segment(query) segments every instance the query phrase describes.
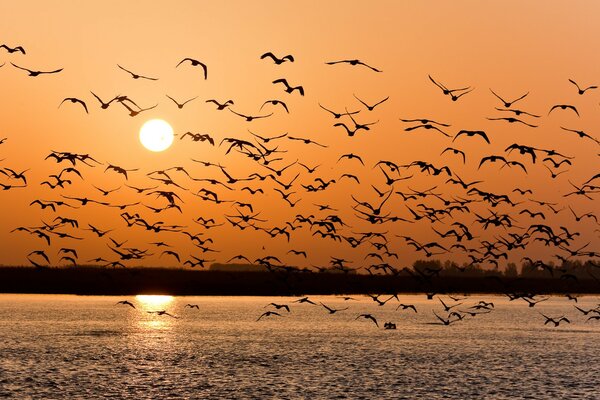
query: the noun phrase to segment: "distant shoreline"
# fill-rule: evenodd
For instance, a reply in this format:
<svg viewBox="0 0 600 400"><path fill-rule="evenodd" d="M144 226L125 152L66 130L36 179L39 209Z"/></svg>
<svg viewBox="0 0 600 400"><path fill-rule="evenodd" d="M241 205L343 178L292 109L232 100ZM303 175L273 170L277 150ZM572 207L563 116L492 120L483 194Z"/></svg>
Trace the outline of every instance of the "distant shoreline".
<svg viewBox="0 0 600 400"><path fill-rule="evenodd" d="M332 273L320 273L245 271L219 271L160 268L141 268L111 269L96 267L55 268L9 267L0 267L0 293L103 295L126 295L149 294L190 295L257 296L340 295L387 293L484 293L495 294L512 293L559 294L573 293L582 294L600 294L600 284L592 279L567 280L556 278L530 277L505 277L495 274L483 276L442 275L423 282L410 275L375 275Z"/></svg>

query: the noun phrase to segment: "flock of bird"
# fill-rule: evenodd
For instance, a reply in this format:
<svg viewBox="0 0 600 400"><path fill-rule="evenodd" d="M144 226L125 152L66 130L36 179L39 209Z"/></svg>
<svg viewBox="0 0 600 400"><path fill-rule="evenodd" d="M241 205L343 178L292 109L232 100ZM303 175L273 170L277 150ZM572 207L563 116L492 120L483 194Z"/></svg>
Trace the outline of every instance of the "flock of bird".
<svg viewBox="0 0 600 400"><path fill-rule="evenodd" d="M482 315L491 313L497 310L494 302L484 300L468 303L471 299L470 295L458 296L448 294L444 296L428 296L436 305L439 301L439 310L433 309L429 324L448 326ZM338 308L328 305L305 296L287 303L273 302L266 304L263 308L268 310L261 313L256 320L256 323L266 318L277 318L291 315L292 309L301 306L313 306L321 308L326 315L332 315L338 313L351 314L351 319L358 321L369 321L377 328L392 330L397 329L397 323L393 321L386 321L380 325L380 320L374 313L352 312L349 306ZM395 306L394 311L399 312L398 316L405 312L419 314L417 306L413 304L406 304L401 301L398 293L390 294L367 295L379 307L385 307L388 303ZM600 302L594 307L586 309L576 305L579 299L575 296L569 296L570 300L575 302L573 308L578 316L582 316L584 323L600 320ZM558 327L562 324L570 324L573 317L568 318L564 315L550 316L538 311L540 321L544 326L549 325L554 328ZM508 295L509 301L521 299L527 303L529 308L533 308L536 304L546 301L550 297L537 297L533 294L527 293L522 293L518 295ZM177 319L181 317L166 310L151 310L145 312L158 316L166 316ZM349 303L360 302L360 297L345 296L340 298ZM136 306L128 300L121 300L115 305L124 305L137 310ZM197 304L188 303L183 307L202 311L201 307Z"/></svg>
<svg viewBox="0 0 600 400"><path fill-rule="evenodd" d="M39 225L10 227L12 234L34 237L35 248L24 257L34 266L97 264L110 268L144 264L152 255L185 266L203 268L214 262L259 264L268 270L290 273L316 273L333 270L345 273L407 274L425 282L440 271L417 271L397 264L403 252L413 251L424 257L443 257L466 260L462 270L472 266L498 268L511 259L553 276L562 264L576 260L585 261L598 268L597 234L599 230L597 195L600 191L599 165L588 165L585 178L572 177L569 170L578 163L578 154L527 142L531 140L518 136L512 145L477 159L466 149L466 143L492 149L497 135L487 130L458 128L429 116L398 116L406 135L423 135L423 145L441 148L437 160L369 160L375 154L337 153L332 140L283 133L269 136L254 129L221 138L209 133L187 132L177 134L179 142L222 157L218 163L195 158L166 168L150 171L104 162L91 154L49 149L46 157L49 173L42 182L32 182L25 167L17 167L0 153L0 190L23 190L34 185L43 185L46 195L30 199L30 206L41 213ZM326 105L316 101L315 109L332 117L331 129L339 134L334 140L349 140L359 134L369 134L377 142L378 110L391 104L388 94L370 101L355 95L348 104ZM294 102L305 101L305 87L280 76L270 83L281 90L281 98L264 100L257 113L244 111L231 99L204 99L217 112L227 112L248 122L270 118L279 113L292 114ZM526 91L510 97L497 88L484 91L498 102L493 116L486 119L499 124L506 137L513 125L532 130L540 128L543 113L525 110L532 94ZM493 167L498 180L511 180L508 171L528 174L533 170L548 171L546 185L571 188L550 199L541 198L532 187L514 187L509 191L497 192L493 182L460 178ZM78 95L56 100L59 108L71 103L85 112L119 106L133 118L157 107L158 103L143 104L122 93L104 97L90 90L94 104ZM289 243L284 251L255 258L229 247L219 247L211 232L226 231L228 236L257 235L255 248L277 241L278 245ZM545 114L569 113L583 118L579 103L588 101L598 86L582 86L571 78L574 102L551 104ZM41 75L67 74L63 68L40 70L28 66L24 47L3 45L11 66L38 80ZM296 247L299 234L312 243L323 242L336 248L343 246L344 258L331 255L328 265L308 265L313 244ZM600 144L599 138L574 126L555 127L597 160ZM452 89L431 75L423 82L455 103L478 93L467 84ZM325 61L326 68L357 68L357 73L382 74L382 70L356 59ZM436 318L447 326L481 310L492 312L493 306L478 305L457 311ZM198 79L207 81L209 66L195 58L186 57L173 63L173 68L198 68ZM297 62L293 55L278 56L269 51L258 58L279 72L280 64ZM99 240L98 254L80 261L78 241ZM136 72L130 67L115 63L115 68L135 80L152 82L161 79ZM268 205L289 216L278 225L266 215L270 210L256 208L267 199ZM244 161L253 172L237 176L226 161L233 157ZM156 239L139 245L127 244L132 231L149 233ZM113 175L115 186L105 188L91 178L99 171ZM340 184L353 185L351 195L341 200L328 194ZM82 223L77 210L94 207L94 215L113 215ZM329 166L314 163L309 154L316 150L329 153ZM532 246L543 246L545 258L518 257ZM180 99L165 95L179 110L198 100L198 96ZM198 204L211 204L211 215L197 215ZM194 250L188 254L175 243L185 239ZM134 201L120 203L116 194L124 192ZM304 146L301 154L292 155L291 143ZM576 208L571 200L584 201L588 208ZM379 324L373 315L365 314L358 316ZM268 310L261 318L279 315L277 311ZM0 138L1 146L9 146L9 136ZM560 318L548 318L549 323L569 322ZM427 231L418 238L406 232ZM535 301L532 294L521 294L521 298ZM321 304L329 313L341 312ZM357 261L357 254L364 254L364 259ZM571 227L582 227L585 234ZM173 223L184 218L188 223Z"/></svg>

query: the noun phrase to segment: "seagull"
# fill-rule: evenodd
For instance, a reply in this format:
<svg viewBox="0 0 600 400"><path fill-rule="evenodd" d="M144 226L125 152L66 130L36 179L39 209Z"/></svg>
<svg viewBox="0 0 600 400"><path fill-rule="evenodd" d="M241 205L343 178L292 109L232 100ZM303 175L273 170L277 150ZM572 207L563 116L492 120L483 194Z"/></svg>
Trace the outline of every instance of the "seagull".
<svg viewBox="0 0 600 400"><path fill-rule="evenodd" d="M196 96L187 100L182 103L180 103L170 96L168 95L165 96L167 97L175 103L179 109L182 109L185 105L198 97L199 96Z"/></svg>
<svg viewBox="0 0 600 400"><path fill-rule="evenodd" d="M123 305L127 305L135 309L136 308L135 305L130 302L126 300L123 300L118 302L117 301L116 305L122 304Z"/></svg>
<svg viewBox="0 0 600 400"><path fill-rule="evenodd" d="M1 44L3 45L0 45L0 49L4 48L5 49L6 49L8 53L11 53L20 52L24 55L26 54L25 49L21 46L17 46L13 48L10 47L5 44Z"/></svg>
<svg viewBox="0 0 600 400"><path fill-rule="evenodd" d="M147 313L154 314L160 316L164 315L169 316L173 318L179 318L176 316L171 314L164 310L159 310L161 311L147 311Z"/></svg>
<svg viewBox="0 0 600 400"><path fill-rule="evenodd" d="M51 71L36 71L21 67L11 62L12 65L17 68L28 72L30 76L35 77L42 74L54 74L62 71L64 69L62 68Z"/></svg>
<svg viewBox="0 0 600 400"><path fill-rule="evenodd" d="M291 55L287 55L281 58L276 57L272 52L267 52L262 55L261 55L260 59L264 59L268 57L272 59L273 60L275 64L279 65L287 61L291 62L295 61L293 56Z"/></svg>
<svg viewBox="0 0 600 400"><path fill-rule="evenodd" d="M330 314L334 314L339 311L343 311L348 309L350 307L348 307L341 309L334 309L327 306L321 302L320 305L322 305Z"/></svg>
<svg viewBox="0 0 600 400"><path fill-rule="evenodd" d="M130 73L133 79L145 79L155 81L159 79L157 78L153 78L137 74L130 71L123 67L118 64L117 65L118 67L124 71Z"/></svg>
<svg viewBox="0 0 600 400"><path fill-rule="evenodd" d="M580 95L582 95L588 90L596 89L599 87L595 85L592 85L582 89L573 79L568 79L569 81L570 82L577 87L579 96Z"/></svg>
<svg viewBox="0 0 600 400"><path fill-rule="evenodd" d="M175 66L177 67L186 61L188 61L190 62L192 66L201 66L203 70L204 74L204 78L206 81L207 77L207 66L203 63L197 60L188 57L183 59Z"/></svg>
<svg viewBox="0 0 600 400"><path fill-rule="evenodd" d="M378 322L375 317L374 317L370 314L361 314L354 319L357 320L362 317L363 318L368 319L372 321L376 324L377 327L379 327Z"/></svg>
<svg viewBox="0 0 600 400"><path fill-rule="evenodd" d="M353 66L360 65L364 66L376 72L382 72L382 71L367 64L357 59L351 59L350 60L346 60L330 61L325 63L328 65L333 65L341 63L345 63L349 64Z"/></svg>
<svg viewBox="0 0 600 400"><path fill-rule="evenodd" d="M301 96L304 96L304 88L301 86L297 86L293 87L289 85L288 81L284 78L279 78L281 79L277 79L272 82L273 84L282 83L286 87L285 91L290 94L294 92L297 89Z"/></svg>
<svg viewBox="0 0 600 400"><path fill-rule="evenodd" d="M85 112L89 114L87 106L85 102L77 98L73 97L66 97L68 98L64 98L59 105L59 109L65 101L70 101L70 102L75 104L78 103L82 105L85 110Z"/></svg>
<svg viewBox="0 0 600 400"><path fill-rule="evenodd" d="M289 305L283 304L270 303L266 305L265 308L269 306L272 306L278 310L283 308L284 309L289 313L290 311Z"/></svg>
<svg viewBox="0 0 600 400"><path fill-rule="evenodd" d="M282 315L276 312L272 311L267 311L260 315L260 317L255 321L259 321L260 319L264 317L268 317L272 315L273 315L281 317Z"/></svg>

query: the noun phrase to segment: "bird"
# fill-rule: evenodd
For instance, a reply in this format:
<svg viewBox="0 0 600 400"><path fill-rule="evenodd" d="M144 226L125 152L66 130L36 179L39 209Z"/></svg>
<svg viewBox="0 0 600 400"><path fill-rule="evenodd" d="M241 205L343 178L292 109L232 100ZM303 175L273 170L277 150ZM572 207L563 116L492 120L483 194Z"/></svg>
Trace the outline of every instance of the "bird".
<svg viewBox="0 0 600 400"><path fill-rule="evenodd" d="M128 73L132 76L133 79L144 79L154 81L158 80L158 78L147 77L147 76L137 74L132 72L118 64L116 65L122 70Z"/></svg>
<svg viewBox="0 0 600 400"><path fill-rule="evenodd" d="M9 46L5 44L1 44L3 45L0 45L0 49L4 49L8 51L7 52L11 54L17 52L21 52L24 56L26 53L25 49L21 46L9 47Z"/></svg>
<svg viewBox="0 0 600 400"><path fill-rule="evenodd" d="M60 107L65 101L69 101L72 103L77 104L77 103L81 105L84 109L86 113L89 113L88 110L87 106L85 102L77 98L73 97L67 97L62 100L58 107L60 108Z"/></svg>
<svg viewBox="0 0 600 400"><path fill-rule="evenodd" d="M188 304L190 303L186 304L184 308L192 308L199 309L199 305L197 304Z"/></svg>
<svg viewBox="0 0 600 400"><path fill-rule="evenodd" d="M21 67L11 62L12 65L17 68L28 72L30 77L34 77L38 76L42 74L54 74L63 71L63 68L58 69L50 71L39 71L31 70L27 68Z"/></svg>
<svg viewBox="0 0 600 400"><path fill-rule="evenodd" d="M361 65L366 67L374 71L375 72L384 72L367 64L357 59L345 59L347 60L329 61L324 63L328 65L333 65L342 63L346 63L352 65L352 66Z"/></svg>
<svg viewBox="0 0 600 400"><path fill-rule="evenodd" d="M597 139L584 132L584 131L566 128L561 126L561 130L562 129L565 131L576 133L581 139L586 138L590 139L595 142L599 144L600 144L600 141Z"/></svg>
<svg viewBox="0 0 600 400"><path fill-rule="evenodd" d="M330 314L334 314L337 312L346 310L350 307L346 307L341 309L336 309L329 307L321 302L320 305L324 307L329 313Z"/></svg>
<svg viewBox="0 0 600 400"><path fill-rule="evenodd" d="M435 84L437 87L441 89L444 95L453 95L454 92L462 92L471 89L470 87L466 87L454 89L449 89L443 84L438 82L430 75L428 75L429 78L431 82Z"/></svg>
<svg viewBox="0 0 600 400"><path fill-rule="evenodd" d="M576 113L578 117L579 116L580 116L578 111L576 107L572 105L566 104L556 104L551 107L548 113L549 116L551 112L556 109L560 109L564 110L569 109Z"/></svg>
<svg viewBox="0 0 600 400"><path fill-rule="evenodd" d="M416 314L417 312L417 310L415 306L410 304L401 304L403 303L399 304L397 308L395 309L398 310L400 308L402 308L402 310L412 309Z"/></svg>
<svg viewBox="0 0 600 400"><path fill-rule="evenodd" d="M354 97L370 111L373 111L375 108L376 107L389 99L389 96L379 101L372 105L370 105L365 102L359 98L354 94L353 95Z"/></svg>
<svg viewBox="0 0 600 400"><path fill-rule="evenodd" d="M462 157L463 161L463 163L466 163L466 156L465 152L462 151L455 148L450 147L446 147L442 152L440 155L442 155L446 152L449 151L456 155L460 155Z"/></svg>
<svg viewBox="0 0 600 400"><path fill-rule="evenodd" d="M490 145L490 141L487 135L484 131L478 130L472 131L474 130L465 130L463 129L458 132L454 137L452 141L453 143L459 136L463 135L467 135L468 137L479 136L483 138Z"/></svg>
<svg viewBox="0 0 600 400"><path fill-rule="evenodd" d="M570 320L563 316L556 318L549 317L541 313L540 314L546 319L544 325L548 324L549 323L553 323L554 325L554 327L558 327L562 321L567 322L565 323L570 323Z"/></svg>
<svg viewBox="0 0 600 400"><path fill-rule="evenodd" d="M179 109L181 109L188 103L192 101L198 97L199 96L196 96L187 100L182 103L180 103L170 96L168 95L165 96L167 97L175 103Z"/></svg>
<svg viewBox="0 0 600 400"><path fill-rule="evenodd" d="M114 98L107 102L105 102L97 95L94 92L90 91L91 94L97 99L101 106L101 109L107 109L113 101L117 101L118 100L118 96L115 96Z"/></svg>
<svg viewBox="0 0 600 400"><path fill-rule="evenodd" d="M123 300L116 303L116 305L120 305L119 304L130 306L132 308L136 309L135 305L130 302L126 300Z"/></svg>
<svg viewBox="0 0 600 400"><path fill-rule="evenodd" d="M285 91L290 94L297 90L300 94L302 96L304 96L305 92L303 87L301 86L290 86L288 82L285 78L281 78L274 80L272 83L274 84L281 83L286 87Z"/></svg>
<svg viewBox="0 0 600 400"><path fill-rule="evenodd" d="M289 113L289 110L287 106L283 101L274 99L276 100L268 100L263 103L260 108L259 110L260 112L265 105L270 104L275 106L280 105L284 108L287 113Z"/></svg>
<svg viewBox="0 0 600 400"><path fill-rule="evenodd" d="M249 122L253 121L255 119L265 118L269 117L274 114L272 113L266 115L252 116L251 116L239 113L230 108L229 107L229 111L241 117L245 118L246 121Z"/></svg>
<svg viewBox="0 0 600 400"><path fill-rule="evenodd" d="M278 310L281 309L285 309L289 314L290 310L290 309L288 305L284 304L269 303L269 304L264 307L272 306Z"/></svg>
<svg viewBox="0 0 600 400"><path fill-rule="evenodd" d="M108 165L105 170L105 172L109 170L113 170L118 173L123 175L127 181L128 177L128 172L138 171L140 169L125 169L121 167L114 165L108 164Z"/></svg>
<svg viewBox="0 0 600 400"><path fill-rule="evenodd" d="M306 303L314 305L318 305L312 301L307 297L303 297L303 298L293 301L293 303Z"/></svg>
<svg viewBox="0 0 600 400"><path fill-rule="evenodd" d="M147 313L151 314L155 314L159 316L163 316L164 315L174 318L180 318L176 316L169 313L165 310L158 310L156 311L147 311Z"/></svg>
<svg viewBox="0 0 600 400"><path fill-rule="evenodd" d="M282 315L274 311L267 311L263 313L262 313L256 321L258 321L264 317L267 317L272 316L272 315L281 317Z"/></svg>
<svg viewBox="0 0 600 400"><path fill-rule="evenodd" d="M226 108L231 105L234 105L234 101L230 99L224 102L225 103L220 103L220 102L214 99L210 99L205 101L207 103L215 103L213 104L217 105L217 110L222 110Z"/></svg>
<svg viewBox="0 0 600 400"><path fill-rule="evenodd" d="M491 93L500 100L505 108L509 108L515 103L525 98L529 93L529 92L526 93L515 99L511 101L507 101L505 100L500 96L496 93L490 88Z"/></svg>
<svg viewBox="0 0 600 400"><path fill-rule="evenodd" d="M352 115L356 114L360 112L359 110L357 111L350 112L346 111L345 113L338 113L331 110L318 103L320 108L332 114L334 118L334 119L338 119L346 115Z"/></svg>
<svg viewBox="0 0 600 400"><path fill-rule="evenodd" d="M260 56L260 59L271 58L275 64L279 65L287 61L290 62L294 62L295 60L293 56L289 54L279 58L276 56L271 52L266 52Z"/></svg>
<svg viewBox="0 0 600 400"><path fill-rule="evenodd" d="M593 85L592 85L582 89L578 84L577 82L576 82L572 79L568 79L568 81L577 87L578 93L579 95L583 95L587 90L597 89L598 87L599 86Z"/></svg>
<svg viewBox="0 0 600 400"><path fill-rule="evenodd" d="M191 65L192 66L197 67L195 66L200 66L203 70L204 75L204 79L207 80L207 73L208 73L206 64L203 63L195 59L194 59L187 57L183 59L175 66L178 67L183 63L187 61L189 61Z"/></svg>
<svg viewBox="0 0 600 400"><path fill-rule="evenodd" d="M373 315L369 314L360 314L354 319L357 320L360 318L363 318L368 319L375 323L376 326L379 327L378 321L377 320Z"/></svg>

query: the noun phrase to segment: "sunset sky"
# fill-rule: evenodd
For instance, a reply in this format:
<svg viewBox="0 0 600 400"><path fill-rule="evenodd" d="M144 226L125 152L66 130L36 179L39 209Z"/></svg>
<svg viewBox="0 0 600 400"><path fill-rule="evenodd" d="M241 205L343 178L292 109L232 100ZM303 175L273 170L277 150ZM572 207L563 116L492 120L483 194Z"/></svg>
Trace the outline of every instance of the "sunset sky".
<svg viewBox="0 0 600 400"><path fill-rule="evenodd" d="M460 242L468 248L481 249L481 243L524 233L531 224L547 224L558 234L561 226L581 234L568 245L572 251L590 243L586 251L600 251L600 225L590 217L576 221L568 206L578 214L600 214L598 189L587 195L565 195L598 173L600 144L560 128L581 130L600 139L600 88L579 95L570 78L583 87L600 84L599 4L591 2L415 2L381 1L280 2L110 1L94 4L72 1L44 2L4 2L0 7L0 44L25 47L26 55L0 49L0 140L0 169L27 170L27 187L0 191L0 264L28 265L27 254L43 249L53 264L68 265L57 253L61 247L78 249L80 265L95 257L119 261L109 237L155 255L124 264L181 266L190 256L223 262L240 253L252 260L272 254L295 266L328 265L331 256L351 260L353 268L381 262L364 256L377 250L367 241L353 249L347 242L312 235L318 227L286 228L292 238L232 227L224 217L251 211L228 202L217 204L194 196L202 187L217 192L221 199L251 203L261 228L284 227L300 214L319 220L335 213L347 226L338 226L338 236L360 238L360 232L385 232L389 251L399 255L382 259L399 268L425 256L396 235L410 236L420 243L437 242L449 249L457 240L439 237L432 228L446 233L456 221L468 226L475 239ZM226 155L225 137L257 142L248 130L265 137L283 134L310 139L328 148L282 138L263 144L286 152L272 154L269 166L278 169L297 161L310 166L322 165L312 174L296 163L277 178L286 184L299 174L290 191L293 208L273 188L283 189L271 180L238 182L229 189L189 179L183 172L169 171L169 176L185 190L150 180L147 173L180 165L194 178L226 179L217 167L204 167L190 159L220 163L235 179L271 171L235 150ZM418 203L439 209L446 207L438 196L404 201L397 192L432 190L447 202L459 198L480 199L447 182L448 174L431 175L415 166L400 170L400 177L411 177L388 187L376 163L384 159L403 165L422 160L438 168L446 166L466 182L481 181L477 189L510 197L515 206L470 203L470 212L454 212L433 223L424 218L416 222L407 207L423 212ZM206 245L217 251L204 254L181 232L148 233L139 225L128 228L119 209L93 204L76 209L60 206L56 212L31 205L32 200L66 200L60 196L85 197L115 205L142 202L125 210L150 222L183 225L183 230L214 240ZM89 154L103 164L92 168L78 163L83 180L71 173L72 184L53 189L40 183L72 164L45 158L53 151ZM157 118L169 122L177 135L172 147L161 153L149 152L137 138L144 121ZM37 236L11 230L20 227L40 227L59 216L78 220L80 228L55 228L85 240L51 238L51 246ZM381 202L371 185L382 191L394 190L380 214L411 220L371 224L358 218L353 197L376 206ZM526 250L515 250L498 263L519 262L523 256L557 262L554 254L569 255L556 246L546 246L533 235ZM172 208L156 213L143 206L164 207L168 202L153 195L138 194L124 184L174 191L180 196L182 213ZM539 151L535 165L529 156L504 150L513 143L557 152L575 158L557 168ZM89 91L106 100L125 94L142 108L159 105L132 118L117 101L104 111ZM347 116L336 120L318 104L338 112L361 110L354 117L358 123L379 122L351 137L336 122L353 123ZM474 215L490 216L489 210L514 217L513 226L483 228ZM426 118L452 125L440 128L452 138L430 129L403 130L417 124L403 123L400 119ZM218 111L207 99L234 100L229 108L245 115L274 115L248 122L227 110ZM474 90L454 102L429 80L428 75L450 88L470 87ZM530 93L511 107L541 116L537 118L494 109L504 107L490 89L509 101ZM497 163L478 163L492 154L525 164L527 171ZM284 92L282 84L271 84L278 77L304 87L305 95ZM358 59L384 72L379 73L359 65L326 65L326 61ZM337 182L322 191L310 193L300 185L316 185L316 177ZM469 262L466 252L456 249L433 258ZM187 131L211 135L216 145L179 137ZM55 74L30 77L10 63L34 70L64 69ZM484 130L492 143L488 144L480 137L453 137L461 130ZM296 61L276 64L259 56L269 51L280 57L291 54ZM186 63L176 66L186 56L208 65L208 79L204 81L201 69ZM166 242L182 257L180 262L149 243ZM193 221L199 217L212 218L222 226L206 229ZM439 155L449 145L466 152L466 163L450 152ZM89 224L114 231L101 238L87 229ZM517 117L537 128L487 118ZM132 170L128 178L105 168L109 164ZM116 65L159 80L134 79ZM89 114L79 105L60 101L73 96L86 102ZM22 182L0 173L0 183L19 186ZM353 95L371 104L390 98L369 112ZM199 96L180 110L166 95L181 101ZM519 214L523 209L544 212L545 219ZM570 109L549 111L553 105L575 105L580 117ZM275 99L286 102L289 114L280 107L262 103ZM557 214L530 199L556 203ZM349 152L361 156L366 166L354 159L338 159ZM315 204L327 204L338 211L319 211ZM287 253L290 249L307 251L308 258ZM119 190L104 197L95 187ZM265 191L254 195L240 189L245 186ZM361 184L340 176L345 173L357 175ZM533 194L519 195L514 188L531 189ZM554 180L545 165L556 173L567 170ZM35 254L30 259L47 264ZM483 267L494 267L485 259Z"/></svg>

